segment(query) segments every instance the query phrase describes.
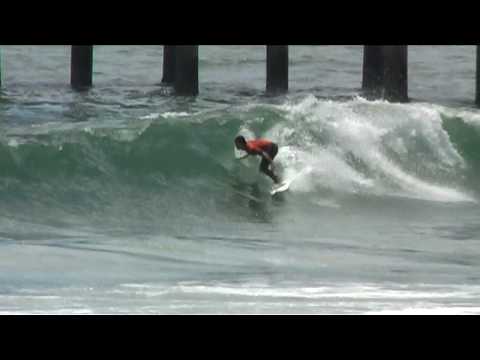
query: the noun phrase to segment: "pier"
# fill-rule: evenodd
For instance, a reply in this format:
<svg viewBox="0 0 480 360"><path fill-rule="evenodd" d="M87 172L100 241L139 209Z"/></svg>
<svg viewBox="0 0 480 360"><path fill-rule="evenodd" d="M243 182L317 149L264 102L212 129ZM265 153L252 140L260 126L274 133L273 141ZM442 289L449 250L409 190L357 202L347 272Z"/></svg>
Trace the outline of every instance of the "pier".
<svg viewBox="0 0 480 360"><path fill-rule="evenodd" d="M93 45L73 45L71 48L71 85L73 89L79 90L83 90L87 89L92 86L93 60Z"/></svg>
<svg viewBox="0 0 480 360"><path fill-rule="evenodd" d="M408 49L406 45L396 46L372 46L366 45L364 49L362 88L368 98L373 99L377 99L382 98L389 101L398 102L408 102Z"/></svg>
<svg viewBox="0 0 480 360"><path fill-rule="evenodd" d="M173 84L175 77L174 78L175 72L175 46L169 45L164 45L163 56L163 72L162 83L168 85Z"/></svg>
<svg viewBox="0 0 480 360"><path fill-rule="evenodd" d="M383 55L381 46L364 46L363 59L363 67L362 88L366 94L370 97L374 98L378 98L381 94L381 90L384 84L383 82L384 76L384 66Z"/></svg>
<svg viewBox="0 0 480 360"><path fill-rule="evenodd" d="M266 91L270 94L275 94L284 93L288 91L288 45L275 45L273 46L266 46Z"/></svg>
<svg viewBox="0 0 480 360"><path fill-rule="evenodd" d="M476 48L477 52L476 50L476 105L479 106L480 106L480 45L477 45Z"/></svg>
<svg viewBox="0 0 480 360"><path fill-rule="evenodd" d="M408 102L408 45L364 45L363 50L363 61L361 89L363 94L369 99L383 99L393 102ZM199 83L198 76L199 68L198 59L199 45L164 45L163 58L163 71L161 83L167 86L172 86L176 95L185 96L196 96L199 92ZM289 88L289 52L288 45L266 45L265 59L266 67L266 81L265 92L270 95L278 95L287 93ZM73 89L80 91L88 90L93 84L93 61L94 45L71 45L71 54L70 84ZM475 105L480 106L480 45L476 45ZM2 69L0 60L0 87L2 84ZM321 85L321 79L317 80Z"/></svg>
<svg viewBox="0 0 480 360"><path fill-rule="evenodd" d="M174 87L176 95L193 96L198 95L198 46L190 45L175 46L174 77Z"/></svg>

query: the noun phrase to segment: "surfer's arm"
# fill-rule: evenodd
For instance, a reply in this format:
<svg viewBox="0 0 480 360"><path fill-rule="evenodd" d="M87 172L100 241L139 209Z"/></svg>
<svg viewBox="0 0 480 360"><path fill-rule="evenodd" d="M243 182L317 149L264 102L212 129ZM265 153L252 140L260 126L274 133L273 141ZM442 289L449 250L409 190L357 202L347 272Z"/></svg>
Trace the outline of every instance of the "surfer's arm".
<svg viewBox="0 0 480 360"><path fill-rule="evenodd" d="M247 152L246 154L242 156L237 158L237 160L240 160L245 158L249 156L249 155Z"/></svg>

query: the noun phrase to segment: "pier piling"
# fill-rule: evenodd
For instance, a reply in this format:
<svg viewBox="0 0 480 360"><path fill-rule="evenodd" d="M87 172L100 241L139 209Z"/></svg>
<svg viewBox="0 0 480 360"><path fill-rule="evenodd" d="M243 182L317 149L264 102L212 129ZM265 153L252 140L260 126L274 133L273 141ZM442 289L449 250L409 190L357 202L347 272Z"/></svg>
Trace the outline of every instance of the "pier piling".
<svg viewBox="0 0 480 360"><path fill-rule="evenodd" d="M476 100L475 102L477 106L480 106L480 45L477 45L476 48Z"/></svg>
<svg viewBox="0 0 480 360"><path fill-rule="evenodd" d="M175 66L175 46L171 45L164 45L163 56L163 69L162 84L174 84Z"/></svg>
<svg viewBox="0 0 480 360"><path fill-rule="evenodd" d="M382 46L372 45L365 45L363 55L363 66L362 89L366 92L367 96L378 98L383 90L384 82L384 61L383 52Z"/></svg>
<svg viewBox="0 0 480 360"><path fill-rule="evenodd" d="M283 93L288 91L288 45L270 45L266 47L266 89L268 93Z"/></svg>
<svg viewBox="0 0 480 360"><path fill-rule="evenodd" d="M194 96L198 94L198 45L181 45L175 46L175 59L174 82L174 87L176 95Z"/></svg>
<svg viewBox="0 0 480 360"><path fill-rule="evenodd" d="M408 47L405 45L395 46L383 46L384 60L384 96L386 100L398 102L408 102Z"/></svg>
<svg viewBox="0 0 480 360"><path fill-rule="evenodd" d="M88 88L92 86L92 79L93 57L93 45L72 45L71 50L71 85L75 90L80 90Z"/></svg>

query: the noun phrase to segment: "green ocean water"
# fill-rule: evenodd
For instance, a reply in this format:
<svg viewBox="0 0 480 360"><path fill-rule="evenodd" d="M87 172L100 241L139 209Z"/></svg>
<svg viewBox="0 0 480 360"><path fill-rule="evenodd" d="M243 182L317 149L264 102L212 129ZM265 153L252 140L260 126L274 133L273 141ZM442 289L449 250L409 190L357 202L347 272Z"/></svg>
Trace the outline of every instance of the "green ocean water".
<svg viewBox="0 0 480 360"><path fill-rule="evenodd" d="M206 46L200 48L200 95L196 98L174 97L170 88L160 86L162 46L101 46L95 49L94 87L86 93L75 93L68 88L68 47L1 47L3 87L0 98L0 313L450 313L478 313L479 240L480 112L473 105L474 47L409 47L410 104L365 100L360 92L362 48L358 46L300 46L290 48L290 91L287 96L265 97L265 48L257 46ZM288 192L270 197L271 180L258 173L259 159L236 160L233 151L233 138L237 135L269 138L280 144L276 162L285 179L295 177Z"/></svg>

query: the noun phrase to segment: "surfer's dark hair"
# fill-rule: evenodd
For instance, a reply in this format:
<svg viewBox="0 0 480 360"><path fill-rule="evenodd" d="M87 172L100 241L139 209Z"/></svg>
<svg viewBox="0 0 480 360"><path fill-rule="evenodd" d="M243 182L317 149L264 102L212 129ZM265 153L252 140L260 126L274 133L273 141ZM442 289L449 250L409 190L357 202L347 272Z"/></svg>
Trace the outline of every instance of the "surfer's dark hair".
<svg viewBox="0 0 480 360"><path fill-rule="evenodd" d="M235 143L239 143L246 144L246 142L245 138L241 135L237 136L235 139Z"/></svg>

